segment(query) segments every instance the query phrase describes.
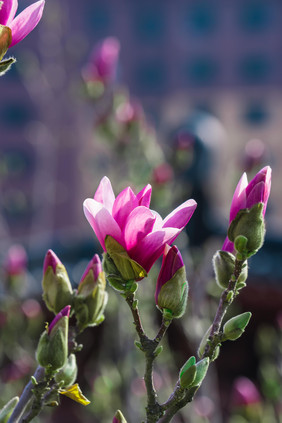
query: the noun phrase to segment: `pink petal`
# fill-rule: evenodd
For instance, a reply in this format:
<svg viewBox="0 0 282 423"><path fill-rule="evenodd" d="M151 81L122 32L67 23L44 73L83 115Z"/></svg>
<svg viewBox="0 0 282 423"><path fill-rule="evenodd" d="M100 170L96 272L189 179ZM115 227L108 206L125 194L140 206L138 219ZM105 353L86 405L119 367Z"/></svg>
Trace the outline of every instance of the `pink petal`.
<svg viewBox="0 0 282 423"><path fill-rule="evenodd" d="M197 203L192 199L185 201L182 205L179 206L164 219L163 224L163 228L167 228L169 227L183 229L184 227L189 221L193 214L197 206Z"/></svg>
<svg viewBox="0 0 282 423"><path fill-rule="evenodd" d="M113 207L112 214L114 218L119 225L121 229L124 229L128 217L132 210L138 205L137 200L135 195L130 187L128 187L122 191L117 197L114 203Z"/></svg>
<svg viewBox="0 0 282 423"><path fill-rule="evenodd" d="M238 183L234 193L230 209L230 223L235 218L239 210L243 208L246 208L246 188L248 185L248 181L246 173L243 173L243 174Z"/></svg>
<svg viewBox="0 0 282 423"><path fill-rule="evenodd" d="M166 228L166 229L150 233L141 240L133 249L128 251L130 257L140 264L148 273L154 263L163 253L166 244L171 244L181 231L180 229L172 228Z"/></svg>
<svg viewBox="0 0 282 423"><path fill-rule="evenodd" d="M150 184L149 184L145 186L136 196L139 202L139 205L142 206L149 207L150 205L152 188Z"/></svg>
<svg viewBox="0 0 282 423"><path fill-rule="evenodd" d="M94 196L94 200L104 205L106 209L110 212L112 212L113 205L115 200L115 196L112 187L111 183L108 177L104 176L100 182L100 183L96 191Z"/></svg>
<svg viewBox="0 0 282 423"><path fill-rule="evenodd" d="M250 208L256 204L264 201L265 185L265 183L263 182L259 182L254 186L252 190L247 197L246 206L246 208Z"/></svg>
<svg viewBox="0 0 282 423"><path fill-rule="evenodd" d="M226 237L226 238L221 249L221 250L226 251L232 253L234 253L234 244L230 241L228 237Z"/></svg>
<svg viewBox="0 0 282 423"><path fill-rule="evenodd" d="M148 208L143 206L139 206L132 211L128 217L126 225L124 229L124 236L127 250L131 249L141 241L145 236L151 232L155 222L156 218L152 212Z"/></svg>
<svg viewBox="0 0 282 423"><path fill-rule="evenodd" d="M19 42L27 36L36 26L41 19L45 3L45 0L41 0L31 5L22 11L9 25L9 26L12 31L12 42L10 46L11 47Z"/></svg>
<svg viewBox="0 0 282 423"><path fill-rule="evenodd" d="M13 20L17 10L18 6L18 1L16 0L4 0L4 1L0 10L0 24L5 26L9 26L9 23Z"/></svg>
<svg viewBox="0 0 282 423"><path fill-rule="evenodd" d="M105 243L105 236L110 235L118 242L124 246L124 243L121 230L116 222L113 218L109 211L100 203L95 200L91 199L86 199L83 204L84 212L86 217L93 229L96 235L104 250L106 252Z"/></svg>

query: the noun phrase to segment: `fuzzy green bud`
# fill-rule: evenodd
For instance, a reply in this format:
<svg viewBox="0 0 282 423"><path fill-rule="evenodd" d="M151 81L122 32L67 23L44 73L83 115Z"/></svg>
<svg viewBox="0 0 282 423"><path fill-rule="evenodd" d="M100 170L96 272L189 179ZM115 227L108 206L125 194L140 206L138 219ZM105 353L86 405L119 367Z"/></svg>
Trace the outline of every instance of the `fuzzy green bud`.
<svg viewBox="0 0 282 423"><path fill-rule="evenodd" d="M66 363L68 355L68 332L69 320L70 306L66 306L54 319L50 325L42 334L39 341L36 353L36 358L39 364L43 367L49 368L53 371L57 370L63 367Z"/></svg>
<svg viewBox="0 0 282 423"><path fill-rule="evenodd" d="M218 250L213 257L213 266L215 274L215 278L217 283L219 287L223 289L227 288L232 275L233 275L235 267L235 256L229 252L221 250ZM245 262L242 267L242 270L238 280L238 282L245 282L248 275L248 271L247 262Z"/></svg>
<svg viewBox="0 0 282 423"><path fill-rule="evenodd" d="M77 294L74 298L74 308L76 317L80 328L84 328L88 326L96 326L104 320L103 312L107 303L108 295L106 291L106 283L105 274L102 269L102 265L98 255L96 254L92 260L88 264L78 288Z"/></svg>
<svg viewBox="0 0 282 423"><path fill-rule="evenodd" d="M77 376L77 370L76 357L74 354L70 354L64 366L55 376L55 381L58 383L63 383L61 387L66 388L74 384L75 381Z"/></svg>
<svg viewBox="0 0 282 423"><path fill-rule="evenodd" d="M180 318L184 313L186 309L189 288L188 283L186 279L186 275L185 266L183 266L174 274L172 278L163 285L161 287L157 297L157 306L162 310L169 310L173 318Z"/></svg>
<svg viewBox="0 0 282 423"><path fill-rule="evenodd" d="M45 257L43 268L43 278L42 282L43 292L43 299L48 309L56 314L60 312L61 309L68 305L72 303L72 298L73 292L69 278L65 266L61 262L56 255L52 250L48 250L48 251Z"/></svg>
<svg viewBox="0 0 282 423"><path fill-rule="evenodd" d="M194 356L191 356L186 362L181 369L179 373L180 386L183 388L189 388L189 386L193 383L196 376L197 370L196 364L196 360Z"/></svg>
<svg viewBox="0 0 282 423"><path fill-rule="evenodd" d="M228 231L228 236L229 240L235 244L235 248L239 248L238 252L242 254L245 257L249 257L257 252L262 246L264 241L265 231L265 226L264 222L263 211L264 206L261 202L254 205L249 209L243 209L239 210L236 216L233 221L231 221ZM248 242L235 242L236 238L242 236L246 238Z"/></svg>
<svg viewBox="0 0 282 423"><path fill-rule="evenodd" d="M194 380L192 384L190 385L191 387L198 386L201 384L205 377L209 366L209 363L210 361L208 357L203 358L203 359L196 363L196 375Z"/></svg>
<svg viewBox="0 0 282 423"><path fill-rule="evenodd" d="M223 332L225 340L235 340L239 338L243 333L251 317L251 313L250 312L246 312L232 318L226 322L223 328Z"/></svg>

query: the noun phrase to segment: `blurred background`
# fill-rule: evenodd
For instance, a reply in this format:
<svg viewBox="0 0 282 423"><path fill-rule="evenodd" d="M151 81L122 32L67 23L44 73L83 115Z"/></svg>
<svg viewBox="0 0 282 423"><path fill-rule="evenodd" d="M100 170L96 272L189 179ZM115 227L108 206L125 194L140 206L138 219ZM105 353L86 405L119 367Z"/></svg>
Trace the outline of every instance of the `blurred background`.
<svg viewBox="0 0 282 423"><path fill-rule="evenodd" d="M253 317L245 335L235 343L227 343L193 405L183 410L175 422L205 423L281 422L281 414L281 309L282 205L280 190L282 151L282 3L278 0L161 0L150 1L108 0L47 0L41 23L25 40L11 49L18 62L0 81L0 258L2 264L0 294L0 386L3 404L12 396L20 393L35 365L33 352L45 321L52 319L41 300L42 263L47 249L52 248L64 263L75 288L91 256L102 251L82 211L83 199L93 196L101 178L108 174L117 193L129 184L137 190L150 182L153 186L152 208L166 216L174 207L189 198L195 198L199 206L187 229L177 242L185 258L190 285L190 304L186 317L172 326L168 334L168 343L173 355L164 354L156 371L156 381L165 399L174 383L177 371L189 355L195 354L198 343L210 323L220 294L213 278L211 259L225 238L232 195L241 174L246 171L250 180L262 166L269 165L273 168L273 183L267 215L267 235L264 247L250 262L248 286L243 291L232 312L252 311ZM143 403L142 366L138 351L133 350L132 336L123 325L130 318L125 306L121 307L116 293L111 292L105 323L97 329L88 329L80 340L85 346L79 357L79 383L93 404L85 409L65 398L62 407L44 414L44 419L55 422L67 418L71 422L110 422L115 408L121 408L130 421L135 422ZM139 286L149 329L159 318L152 301L157 265L153 276ZM21 0L19 11L31 3Z"/></svg>

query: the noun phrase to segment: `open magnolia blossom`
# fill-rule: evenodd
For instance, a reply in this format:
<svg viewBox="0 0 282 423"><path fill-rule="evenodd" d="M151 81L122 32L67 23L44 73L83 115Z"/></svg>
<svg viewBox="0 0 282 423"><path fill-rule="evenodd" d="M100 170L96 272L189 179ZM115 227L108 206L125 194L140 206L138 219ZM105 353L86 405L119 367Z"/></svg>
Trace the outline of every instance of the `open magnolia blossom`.
<svg viewBox="0 0 282 423"><path fill-rule="evenodd" d="M19 14L15 17L18 6L18 0L2 0L0 3L0 27L2 26L10 28L12 35L11 41L8 47L12 47L26 37L36 26L41 19L45 3L45 0L40 0L32 4L26 8Z"/></svg>
<svg viewBox="0 0 282 423"><path fill-rule="evenodd" d="M271 169L268 165L258 172L252 180L248 183L247 176L245 172L240 179L234 193L231 205L230 212L230 216L229 223L231 223L236 217L239 211L243 209L251 209L255 204L262 203L263 205L263 217L264 217L270 192L271 186ZM226 237L225 241L223 245L222 250L227 251L233 253L234 249L234 244Z"/></svg>
<svg viewBox="0 0 282 423"><path fill-rule="evenodd" d="M95 194L93 199L88 198L83 203L85 215L93 229L102 247L106 252L105 239L108 234L113 238L124 248L131 259L135 261L140 265L148 272L154 263L162 254L166 244L171 244L181 232L190 219L197 205L195 201L191 199L186 201L172 212L164 219L156 212L149 208L152 189L150 185L145 186L136 196L130 187L126 188L115 198L110 180L105 176L101 181Z"/></svg>

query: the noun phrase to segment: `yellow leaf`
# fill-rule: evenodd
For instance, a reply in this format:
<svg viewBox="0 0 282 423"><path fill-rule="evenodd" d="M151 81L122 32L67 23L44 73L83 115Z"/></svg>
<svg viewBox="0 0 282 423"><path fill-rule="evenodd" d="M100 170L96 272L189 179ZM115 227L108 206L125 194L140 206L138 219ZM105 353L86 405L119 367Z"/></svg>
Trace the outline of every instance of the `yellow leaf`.
<svg viewBox="0 0 282 423"><path fill-rule="evenodd" d="M72 385L65 390L59 390L60 394L66 395L66 396L79 403L86 406L86 405L90 404L90 401L83 395L79 386L77 382L76 384Z"/></svg>

